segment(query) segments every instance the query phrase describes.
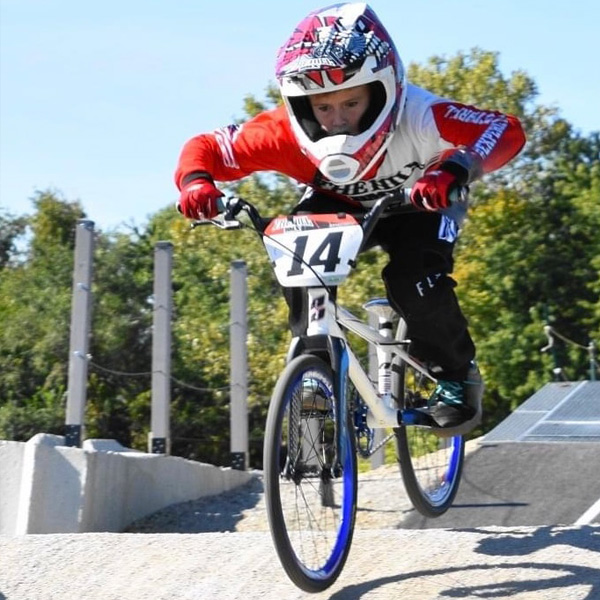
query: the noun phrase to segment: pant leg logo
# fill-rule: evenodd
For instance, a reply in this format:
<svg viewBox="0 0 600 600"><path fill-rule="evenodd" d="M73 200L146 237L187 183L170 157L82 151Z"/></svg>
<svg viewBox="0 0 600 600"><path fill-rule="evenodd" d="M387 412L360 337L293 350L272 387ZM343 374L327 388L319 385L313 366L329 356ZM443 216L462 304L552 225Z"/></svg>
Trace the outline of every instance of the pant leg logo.
<svg viewBox="0 0 600 600"><path fill-rule="evenodd" d="M437 281L443 276L442 272L431 275L429 275L422 280L416 282L415 285L418 294L421 298L425 296L429 290L434 289Z"/></svg>

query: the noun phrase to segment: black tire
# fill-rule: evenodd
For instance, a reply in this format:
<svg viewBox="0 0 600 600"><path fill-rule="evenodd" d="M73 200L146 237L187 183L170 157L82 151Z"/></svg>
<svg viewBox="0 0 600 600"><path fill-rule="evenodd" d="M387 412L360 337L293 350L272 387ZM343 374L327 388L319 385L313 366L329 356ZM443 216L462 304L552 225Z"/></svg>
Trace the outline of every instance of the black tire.
<svg viewBox="0 0 600 600"><path fill-rule="evenodd" d="M432 518L439 517L449 509L457 493L461 478L464 459L464 440L462 436L440 437L427 426L407 425L395 429L396 442L399 464L405 488L413 505L422 515ZM434 384L397 356L393 364L393 373L392 384L397 403L402 410L410 412L427 406L427 401L433 392ZM397 339L402 339L403 323L400 323Z"/></svg>
<svg viewBox="0 0 600 600"><path fill-rule="evenodd" d="M333 400L334 383L331 367L321 359L312 355L304 355L295 358L288 364L280 376L273 392L266 425L264 447L265 498L272 538L281 563L290 579L301 589L308 592L319 592L331 586L342 571L350 549L354 527L357 497L357 464L355 440L350 416L347 411L340 420L336 416L338 403ZM339 436L339 421L343 423L343 430ZM341 438L341 449L335 442Z"/></svg>

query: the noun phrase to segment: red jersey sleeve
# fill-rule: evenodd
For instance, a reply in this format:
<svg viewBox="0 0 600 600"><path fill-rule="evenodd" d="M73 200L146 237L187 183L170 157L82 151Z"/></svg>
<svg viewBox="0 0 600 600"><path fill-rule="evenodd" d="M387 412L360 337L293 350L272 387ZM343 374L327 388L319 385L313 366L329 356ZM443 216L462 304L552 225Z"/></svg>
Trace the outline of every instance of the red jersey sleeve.
<svg viewBox="0 0 600 600"><path fill-rule="evenodd" d="M264 112L241 125L231 125L206 134L198 135L187 142L182 150L175 173L175 182L180 189L188 180L195 178L196 174L208 174L218 181L230 181L239 179L258 171L275 171L289 176L303 183L310 183L314 178L316 169L299 148L293 134L285 109L281 107L273 110Z"/></svg>
<svg viewBox="0 0 600 600"><path fill-rule="evenodd" d="M435 123L441 137L455 146L463 146L465 150L478 159L480 173L487 173L500 168L517 155L525 144L525 136L520 121L514 116L495 111L486 111L476 107L455 102L443 101L435 104L431 107Z"/></svg>

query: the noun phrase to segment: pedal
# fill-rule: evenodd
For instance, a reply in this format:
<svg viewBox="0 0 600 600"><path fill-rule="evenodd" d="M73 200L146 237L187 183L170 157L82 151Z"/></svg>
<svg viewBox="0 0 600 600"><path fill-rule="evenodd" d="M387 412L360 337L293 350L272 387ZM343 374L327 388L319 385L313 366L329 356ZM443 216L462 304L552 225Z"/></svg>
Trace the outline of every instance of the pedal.
<svg viewBox="0 0 600 600"><path fill-rule="evenodd" d="M402 415L402 425L411 426L415 426L438 427L438 425L429 413L427 408L409 408L401 411Z"/></svg>

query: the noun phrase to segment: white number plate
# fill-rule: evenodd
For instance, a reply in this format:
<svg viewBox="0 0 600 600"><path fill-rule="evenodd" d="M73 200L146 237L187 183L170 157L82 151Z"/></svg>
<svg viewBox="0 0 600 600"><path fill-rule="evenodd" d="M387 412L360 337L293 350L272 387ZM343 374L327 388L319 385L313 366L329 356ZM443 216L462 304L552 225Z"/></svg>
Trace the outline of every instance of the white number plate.
<svg viewBox="0 0 600 600"><path fill-rule="evenodd" d="M312 214L297 216L284 216L273 220L266 229L263 241L274 266L275 273L280 284L285 287L295 287L333 285L338 285L349 275L361 245L363 234L362 228L352 216L345 214Z"/></svg>

